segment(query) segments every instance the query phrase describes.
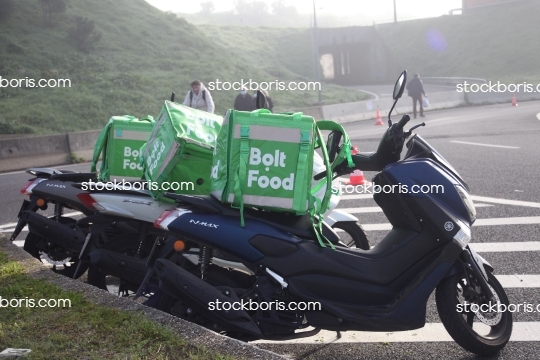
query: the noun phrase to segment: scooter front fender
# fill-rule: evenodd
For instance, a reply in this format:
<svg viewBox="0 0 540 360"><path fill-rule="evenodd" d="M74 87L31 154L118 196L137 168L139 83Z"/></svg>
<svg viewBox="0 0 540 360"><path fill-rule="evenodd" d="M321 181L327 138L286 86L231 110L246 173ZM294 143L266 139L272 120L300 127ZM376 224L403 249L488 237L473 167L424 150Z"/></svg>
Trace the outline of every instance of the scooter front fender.
<svg viewBox="0 0 540 360"><path fill-rule="evenodd" d="M331 228L335 223L340 222L352 222L356 223L358 222L358 218L342 210L336 209L333 210L328 212L324 214L324 220Z"/></svg>

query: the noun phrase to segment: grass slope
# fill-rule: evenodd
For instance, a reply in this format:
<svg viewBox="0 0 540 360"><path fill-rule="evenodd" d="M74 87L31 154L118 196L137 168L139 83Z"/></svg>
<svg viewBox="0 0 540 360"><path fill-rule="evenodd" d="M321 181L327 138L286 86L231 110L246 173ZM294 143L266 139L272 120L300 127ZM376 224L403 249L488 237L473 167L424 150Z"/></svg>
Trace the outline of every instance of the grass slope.
<svg viewBox="0 0 540 360"><path fill-rule="evenodd" d="M0 23L0 74L3 78L38 79L53 77L71 80L72 88L0 88L0 133L21 132L53 133L101 128L112 115L132 114L136 116L157 115L164 99L170 96L171 91L177 91L177 100L182 101L193 79L197 78L207 83L216 79L233 82L243 78L258 81L290 80L303 81L310 75L311 60L310 51L303 57L298 54L310 47L302 41L302 48L295 52L296 63L282 68L279 59L288 59L287 54L295 49L298 40L285 44L279 41L279 34L261 35L273 45L267 49L258 41L256 46L244 48L231 46L230 42L223 42L221 37L214 37L203 28L199 28L174 15L161 12L142 0L117 0L69 1L67 11L53 29L43 27L41 9L37 0L16 0L13 15ZM91 54L80 53L68 39L69 30L73 25L73 17L79 15L93 20L102 35L101 41ZM283 91L271 95L275 101L277 111L309 106L316 101L317 92ZM341 87L330 86L323 88L326 103L361 100L363 95ZM237 93L233 91L213 91L218 113L224 114L233 103ZM243 28L235 36L248 38L250 32ZM278 56L271 52L282 45Z"/></svg>
<svg viewBox="0 0 540 360"><path fill-rule="evenodd" d="M56 308L16 307L5 307L6 300L0 309L0 349L13 348L33 350L25 359L124 359L128 358L147 359L232 359L211 352L205 349L189 345L171 331L147 320L143 315L96 305L85 300L81 294L62 290L55 285L28 277L19 263L8 260L6 255L0 251L0 296L5 300L21 299L22 305L33 299L36 305L39 299L69 299L72 307Z"/></svg>
<svg viewBox="0 0 540 360"><path fill-rule="evenodd" d="M402 67L414 72L419 72L423 76L454 76L479 77L508 83L526 81L537 83L540 78L540 68L535 64L540 55L539 41L536 35L540 32L540 23L537 18L540 11L540 1L523 1L501 6L493 6L468 14L410 21L393 24L379 25L379 31L385 42L393 52Z"/></svg>

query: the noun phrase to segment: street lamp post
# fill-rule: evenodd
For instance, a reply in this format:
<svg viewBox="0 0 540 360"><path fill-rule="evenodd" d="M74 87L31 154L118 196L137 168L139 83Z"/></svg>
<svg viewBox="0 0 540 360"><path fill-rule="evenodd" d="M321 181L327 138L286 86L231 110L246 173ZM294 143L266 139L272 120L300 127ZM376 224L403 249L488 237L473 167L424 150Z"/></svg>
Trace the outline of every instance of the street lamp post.
<svg viewBox="0 0 540 360"><path fill-rule="evenodd" d="M315 52L316 60L315 62L317 81L319 85L318 88L318 103L320 106L322 102L321 95L321 91L320 86L321 82L320 69L319 47L318 38L317 24L316 17L316 11L315 0L313 0L313 4L314 26L314 32L315 48Z"/></svg>

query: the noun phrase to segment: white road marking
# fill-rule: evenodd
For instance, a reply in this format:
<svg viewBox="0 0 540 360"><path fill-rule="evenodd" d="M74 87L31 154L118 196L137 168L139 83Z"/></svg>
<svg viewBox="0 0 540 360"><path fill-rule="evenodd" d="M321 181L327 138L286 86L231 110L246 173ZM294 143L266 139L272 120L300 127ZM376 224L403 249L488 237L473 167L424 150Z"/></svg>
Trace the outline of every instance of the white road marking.
<svg viewBox="0 0 540 360"><path fill-rule="evenodd" d="M537 113L536 116L537 119L540 120L540 113Z"/></svg>
<svg viewBox="0 0 540 360"><path fill-rule="evenodd" d="M532 217L520 217L498 218L478 219L472 226L487 226L510 225L540 224L540 216L536 216ZM391 223L382 223L378 224L361 224L365 231L374 231L391 230L392 228Z"/></svg>
<svg viewBox="0 0 540 360"><path fill-rule="evenodd" d="M2 232L7 234L8 233L13 233L15 230L15 228L12 228L8 229L0 229L1 232L2 230ZM26 226L20 231L22 232L26 232L28 231L28 227Z"/></svg>
<svg viewBox="0 0 540 360"><path fill-rule="evenodd" d="M474 203L475 208L486 207L490 207L494 206L494 205L479 203Z"/></svg>
<svg viewBox="0 0 540 360"><path fill-rule="evenodd" d="M15 222L13 223L9 223L1 225L0 224L0 229L11 227L15 226L18 224Z"/></svg>
<svg viewBox="0 0 540 360"><path fill-rule="evenodd" d="M531 241L529 242L514 242L480 243L470 243L469 245L477 252L507 252L530 251L540 251L540 241ZM474 234L473 237L474 240Z"/></svg>
<svg viewBox="0 0 540 360"><path fill-rule="evenodd" d="M6 231L8 230L4 228L8 228L13 227L17 225L17 222L12 222L14 223L9 223L1 225L0 224L0 229L4 231ZM78 211L75 212L62 214L65 217L71 217L76 216L83 215L83 213Z"/></svg>
<svg viewBox="0 0 540 360"><path fill-rule="evenodd" d="M509 225L513 225L536 224L540 224L540 216L535 216L531 217L516 217L498 218L478 219L472 226L490 226Z"/></svg>
<svg viewBox="0 0 540 360"><path fill-rule="evenodd" d="M389 223L382 223L380 224L362 224L363 229L366 231L377 231L390 230L392 229L392 225Z"/></svg>
<svg viewBox="0 0 540 360"><path fill-rule="evenodd" d="M507 205L520 206L529 207L540 208L540 202L533 202L527 201L513 200L498 198L489 197L483 196L471 195L471 199L474 201L492 203ZM358 200L369 199L373 198L373 194L347 194L345 195L341 195L341 200ZM477 205L475 202L475 206Z"/></svg>
<svg viewBox="0 0 540 360"><path fill-rule="evenodd" d="M291 340L280 341L264 340L257 340L250 343L264 343L287 344L293 343L310 344L346 343L409 342L445 342L454 341L447 332L442 323L428 323L421 329L399 332L373 332L351 331L341 332L341 337L339 340L335 331L330 331L322 330L316 335L310 337ZM513 322L513 329L510 341L540 341L540 322ZM486 325L474 322L475 330L479 329L481 333L487 333L490 328Z"/></svg>
<svg viewBox="0 0 540 360"><path fill-rule="evenodd" d="M373 194L349 194L347 195L341 195L340 199L343 200L347 200L364 199L371 199L373 198Z"/></svg>
<svg viewBox="0 0 540 360"><path fill-rule="evenodd" d="M383 212L382 208L378 207L358 207L356 208L339 208L339 210L352 214L359 213L374 213ZM480 203L478 204L474 204L475 208L486 207L491 207L495 205L485 204Z"/></svg>
<svg viewBox="0 0 540 360"><path fill-rule="evenodd" d="M513 200L499 198L495 198L482 196L471 195L471 199L474 201L480 201L484 202L502 204L507 205L520 206L529 207L540 208L540 203L536 202Z"/></svg>
<svg viewBox="0 0 540 360"><path fill-rule="evenodd" d="M449 141L452 143L456 143L463 144L480 146L491 147L501 148L514 149L519 149L519 147L509 146L498 145L486 144L469 142L459 141Z"/></svg>
<svg viewBox="0 0 540 360"><path fill-rule="evenodd" d="M496 275L497 280L499 281L504 288L540 288L540 275L515 275Z"/></svg>
<svg viewBox="0 0 540 360"><path fill-rule="evenodd" d="M339 208L339 210L352 214L357 213L373 213L382 212L382 209L379 207L358 207L356 208Z"/></svg>

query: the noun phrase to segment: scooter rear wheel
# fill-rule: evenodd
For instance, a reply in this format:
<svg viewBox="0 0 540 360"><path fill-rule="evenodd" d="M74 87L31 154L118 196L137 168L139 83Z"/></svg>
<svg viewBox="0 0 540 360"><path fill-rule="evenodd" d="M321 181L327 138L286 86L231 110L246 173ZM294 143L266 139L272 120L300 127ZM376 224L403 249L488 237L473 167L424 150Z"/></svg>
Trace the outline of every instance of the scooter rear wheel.
<svg viewBox="0 0 540 360"><path fill-rule="evenodd" d="M70 258L62 256L59 257L52 253L46 253L39 249L37 244L45 238L43 238L33 233L29 232L24 243L23 249L31 255L45 264L50 264L52 271L61 275L69 277L72 277L77 267L79 260L77 254ZM67 217L61 217L59 222L63 224L68 224L75 223L77 220ZM64 262L64 265L55 265L49 262L52 261ZM89 266L82 265L86 268Z"/></svg>
<svg viewBox="0 0 540 360"><path fill-rule="evenodd" d="M338 229L343 230L337 232L339 236L341 241L350 247L355 247L359 249L365 250L369 250L370 246L368 241L367 236L362 226L357 223L351 222L337 222L331 227L334 229Z"/></svg>
<svg viewBox="0 0 540 360"><path fill-rule="evenodd" d="M505 347L510 338L512 331L512 313L508 311L509 301L503 288L494 275L488 272L488 283L494 295L496 303L490 303L478 301L482 294L472 289L479 288L474 279L468 279L466 272L453 275L443 280L436 288L436 302L439 315L447 331L458 344L465 349L480 356L487 356L495 354ZM500 304L500 308L492 307L495 311L490 311L489 305L495 305ZM469 288L469 281L473 281L472 288Z"/></svg>

